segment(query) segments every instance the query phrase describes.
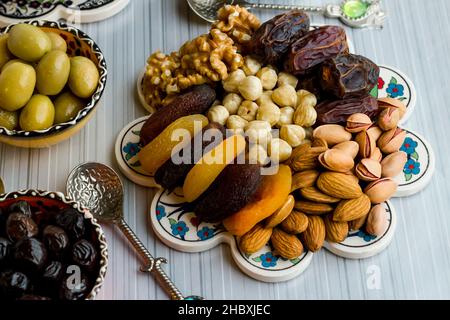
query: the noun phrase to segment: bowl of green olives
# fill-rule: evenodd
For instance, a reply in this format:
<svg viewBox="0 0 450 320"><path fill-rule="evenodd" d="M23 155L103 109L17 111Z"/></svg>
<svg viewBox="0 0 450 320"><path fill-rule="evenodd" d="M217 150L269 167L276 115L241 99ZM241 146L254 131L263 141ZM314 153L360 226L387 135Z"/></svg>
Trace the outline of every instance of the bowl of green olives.
<svg viewBox="0 0 450 320"><path fill-rule="evenodd" d="M22 300L94 300L104 283L108 262L107 244L104 233L101 227L89 212L61 193L32 190L27 190L0 195L0 297L1 301Z"/></svg>
<svg viewBox="0 0 450 320"><path fill-rule="evenodd" d="M16 24L0 29L0 142L20 147L31 148L46 148L69 138L82 129L94 114L104 92L107 78L107 68L104 56L97 44L87 35L79 29L59 22L45 21L32 21L25 23Z"/></svg>

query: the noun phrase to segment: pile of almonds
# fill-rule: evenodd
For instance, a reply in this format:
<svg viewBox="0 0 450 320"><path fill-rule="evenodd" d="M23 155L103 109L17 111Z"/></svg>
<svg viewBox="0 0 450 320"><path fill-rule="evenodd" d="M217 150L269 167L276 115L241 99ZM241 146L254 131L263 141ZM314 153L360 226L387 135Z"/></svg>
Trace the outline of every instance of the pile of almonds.
<svg viewBox="0 0 450 320"><path fill-rule="evenodd" d="M293 174L292 194L286 201L285 205L272 216L241 238L239 247L248 254L256 253L270 241L275 252L286 259L293 259L302 255L305 246L309 251L315 252L321 249L325 240L337 243L344 241L348 236L350 231L365 230L369 235L380 236L386 231L388 223L384 203L396 193L398 185L393 179L402 172L408 156L403 152L399 151L406 137L406 132L397 126L406 112L406 107L402 102L389 98L379 99L380 114L375 124L366 114L355 114L349 117L346 126L331 124L320 126L313 131L312 141L295 148L289 161Z"/></svg>

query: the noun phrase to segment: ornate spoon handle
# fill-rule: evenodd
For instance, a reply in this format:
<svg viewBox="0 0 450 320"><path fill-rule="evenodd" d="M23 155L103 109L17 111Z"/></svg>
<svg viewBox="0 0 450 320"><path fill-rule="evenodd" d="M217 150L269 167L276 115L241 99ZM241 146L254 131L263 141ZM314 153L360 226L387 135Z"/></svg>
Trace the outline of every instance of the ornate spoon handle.
<svg viewBox="0 0 450 320"><path fill-rule="evenodd" d="M325 7L314 6L292 5L267 4L252 3L248 3L248 7L255 9L262 9L283 10L295 10L293 9L301 10L309 12L323 13L327 10L326 9Z"/></svg>
<svg viewBox="0 0 450 320"><path fill-rule="evenodd" d="M133 231L122 218L117 224L120 229L136 250L144 261L146 265L141 268L141 271L151 273L155 276L158 282L167 293L172 300L183 300L184 297L167 275L162 268L161 265L167 263L167 260L163 258L159 258L155 259L139 239Z"/></svg>

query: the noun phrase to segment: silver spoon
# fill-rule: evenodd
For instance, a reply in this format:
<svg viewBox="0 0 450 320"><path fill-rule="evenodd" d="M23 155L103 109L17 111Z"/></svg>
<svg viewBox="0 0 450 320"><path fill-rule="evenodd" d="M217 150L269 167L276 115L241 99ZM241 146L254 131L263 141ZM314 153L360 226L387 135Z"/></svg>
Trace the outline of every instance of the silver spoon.
<svg viewBox="0 0 450 320"><path fill-rule="evenodd" d="M199 17L209 22L215 22L217 15L217 11L223 6L228 4L237 5L249 9L261 9L284 10L290 10L297 9L315 13L320 13L330 18L338 18L344 23L355 28L365 28L369 27L378 28L382 28L386 15L382 10L380 4L380 0L343 0L341 5L310 6L296 5L262 4L250 2L246 0L187 0L190 7Z"/></svg>
<svg viewBox="0 0 450 320"><path fill-rule="evenodd" d="M69 175L66 186L68 195L73 199L89 210L98 221L105 223L112 223L117 225L139 254L145 264L141 267L141 271L153 274L163 289L165 290L172 300L200 300L203 298L197 297L184 297L167 275L162 268L162 264L167 264L166 258L154 258L125 221L123 217L123 185L118 175L114 170L107 166L99 163L85 163L75 168Z"/></svg>

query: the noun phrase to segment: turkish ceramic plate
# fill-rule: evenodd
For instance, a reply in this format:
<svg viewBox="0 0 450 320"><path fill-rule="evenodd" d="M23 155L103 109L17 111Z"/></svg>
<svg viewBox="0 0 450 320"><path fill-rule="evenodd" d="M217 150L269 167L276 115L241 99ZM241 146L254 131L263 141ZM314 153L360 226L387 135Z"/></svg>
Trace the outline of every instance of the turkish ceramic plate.
<svg viewBox="0 0 450 320"><path fill-rule="evenodd" d="M0 1L0 25L6 25L31 20L51 20L55 21L63 19L72 24L76 23L88 23L103 20L111 17L123 10L128 5L129 0L58 0L33 1L27 0L10 0L8 1Z"/></svg>

